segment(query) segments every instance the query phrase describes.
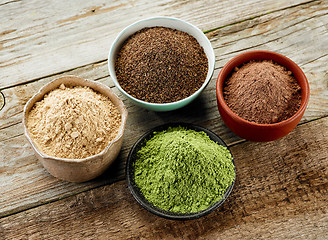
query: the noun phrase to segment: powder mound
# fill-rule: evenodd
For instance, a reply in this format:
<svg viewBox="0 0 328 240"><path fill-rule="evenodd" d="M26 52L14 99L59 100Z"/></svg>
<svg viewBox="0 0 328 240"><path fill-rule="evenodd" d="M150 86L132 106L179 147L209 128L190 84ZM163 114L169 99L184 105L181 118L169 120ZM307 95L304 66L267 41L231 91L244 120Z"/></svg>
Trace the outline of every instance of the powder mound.
<svg viewBox="0 0 328 240"><path fill-rule="evenodd" d="M270 124L279 122L288 119L297 112L301 104L301 89L291 72L284 67L271 61L264 60L262 61L252 61L244 65L239 68L235 68L235 70L225 83L224 90L224 98L229 108L235 113L242 118L249 121L262 124Z"/></svg>
<svg viewBox="0 0 328 240"><path fill-rule="evenodd" d="M115 70L119 84L125 91L134 97L147 102L158 103L165 103L177 101L185 98L191 95L199 89L206 79L208 68L208 61L204 50L194 37L184 32L169 28L163 27L153 27L142 29L131 36L125 41L118 54L115 65Z"/></svg>
<svg viewBox="0 0 328 240"><path fill-rule="evenodd" d="M59 88L54 90L49 93L40 101L35 104L27 116L27 128L33 140L42 152L48 155L61 158L78 159L85 158L100 153L108 144L112 140L116 137L121 121L120 113L108 97L94 91L91 88L78 86L74 87L67 87L62 84Z"/></svg>
<svg viewBox="0 0 328 240"><path fill-rule="evenodd" d="M232 157L228 149L211 140L205 132L200 132L180 127L174 127L164 131L155 133L153 137L137 152L137 158L135 162L135 182L146 199L157 207L168 211L180 213L192 213L204 210L222 198L227 189L233 182L235 177L234 166L232 161Z"/></svg>

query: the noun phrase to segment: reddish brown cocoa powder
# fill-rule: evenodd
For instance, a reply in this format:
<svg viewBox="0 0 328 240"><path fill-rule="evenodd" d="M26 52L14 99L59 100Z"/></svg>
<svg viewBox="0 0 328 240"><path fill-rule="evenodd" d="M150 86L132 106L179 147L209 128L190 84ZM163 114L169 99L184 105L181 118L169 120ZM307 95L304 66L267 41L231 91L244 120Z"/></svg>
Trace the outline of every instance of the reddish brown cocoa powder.
<svg viewBox="0 0 328 240"><path fill-rule="evenodd" d="M129 94L141 100L154 103L165 103L177 101L185 98L191 95L200 88L206 79L208 68L208 61L205 52L194 37L184 32L169 28L163 27L152 27L142 29L134 34L126 40L118 53L115 65L115 70L119 84Z"/></svg>
<svg viewBox="0 0 328 240"><path fill-rule="evenodd" d="M287 119L296 113L300 106L301 102L301 89L296 80L293 76L291 71L289 71L284 67L271 61L264 60L262 61L252 61L243 65L239 68L235 68L234 72L231 75L226 81L224 87L224 98L229 108L240 117L249 121L262 124L270 124L279 122Z"/></svg>

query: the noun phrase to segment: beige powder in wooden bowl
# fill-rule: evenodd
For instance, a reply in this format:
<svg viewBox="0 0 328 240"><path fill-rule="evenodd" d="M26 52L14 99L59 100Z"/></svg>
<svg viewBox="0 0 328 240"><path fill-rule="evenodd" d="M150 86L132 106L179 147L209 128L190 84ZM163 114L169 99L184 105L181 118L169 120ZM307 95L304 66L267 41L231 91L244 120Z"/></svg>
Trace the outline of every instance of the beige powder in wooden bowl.
<svg viewBox="0 0 328 240"><path fill-rule="evenodd" d="M111 140L115 138L121 123L121 116L118 110L108 97L96 92L88 87L77 86L73 87L67 87L62 83L60 87L50 92L40 101L36 103L28 114L27 119L27 128L33 140L42 152L50 156L61 158L76 159L85 158L99 153L104 150Z"/></svg>

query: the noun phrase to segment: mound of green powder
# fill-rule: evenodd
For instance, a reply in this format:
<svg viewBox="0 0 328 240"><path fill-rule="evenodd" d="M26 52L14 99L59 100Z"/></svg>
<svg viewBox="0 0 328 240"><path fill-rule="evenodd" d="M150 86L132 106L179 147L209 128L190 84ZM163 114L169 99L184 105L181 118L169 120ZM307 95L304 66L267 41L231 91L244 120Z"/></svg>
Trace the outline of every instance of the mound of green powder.
<svg viewBox="0 0 328 240"><path fill-rule="evenodd" d="M192 213L204 210L214 203L220 200L227 189L233 182L235 177L235 173L231 155L228 149L211 140L205 132L199 132L181 127L173 127L161 132L156 132L152 138L146 142L142 148L137 153L137 158L135 162L135 182L146 199L154 205L165 210L178 213Z"/></svg>

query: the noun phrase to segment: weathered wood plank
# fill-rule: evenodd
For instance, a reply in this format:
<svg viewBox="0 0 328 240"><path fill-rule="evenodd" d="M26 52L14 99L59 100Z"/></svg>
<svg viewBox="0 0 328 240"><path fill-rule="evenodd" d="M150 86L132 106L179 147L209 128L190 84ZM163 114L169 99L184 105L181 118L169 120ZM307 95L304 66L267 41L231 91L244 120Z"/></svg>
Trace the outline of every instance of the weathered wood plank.
<svg viewBox="0 0 328 240"><path fill-rule="evenodd" d="M6 239L40 238L45 239L109 239L230 239L326 239L328 228L328 167L326 147L328 143L328 132L321 129L328 129L328 117L300 125L287 137L273 142L265 143L247 142L230 147L235 159L237 172L237 180L231 195L221 208L207 216L194 221L178 221L166 220L149 213L137 203L129 192L125 181L121 181L108 186L98 188L61 200L41 206L4 218L0 220L0 234Z"/></svg>
<svg viewBox="0 0 328 240"><path fill-rule="evenodd" d="M201 1L146 1L142 0L136 1L105 1L97 0L92 2L80 0L70 1L53 1L35 0L33 1L13 1L9 4L0 5L1 11L0 20L1 24L0 41L0 48L1 52L0 61L1 72L0 89L43 77L106 59L111 42L123 28L136 21L145 18L158 15L177 17L190 22L198 26L203 30L207 30L245 20L271 12L308 2L309 0L288 0L283 1L269 0L264 2L260 0L245 1L237 0L232 5L230 0L218 1L209 1L205 4Z"/></svg>
<svg viewBox="0 0 328 240"><path fill-rule="evenodd" d="M0 92L0 111L4 106L5 102L4 97L1 91Z"/></svg>
<svg viewBox="0 0 328 240"><path fill-rule="evenodd" d="M216 69L220 69L230 58L245 50L258 49L266 49L276 51L286 55L300 65L308 76L309 80L313 85L314 95L320 97L327 98L327 93L324 88L327 77L327 67L323 64L327 57L328 47L325 40L328 34L326 29L327 21L327 3L322 1L320 5L316 3L307 5L303 7L292 8L287 11L282 11L267 15L237 24L231 25L207 34L211 40L217 57L216 65ZM5 91L7 101L7 107L2 111L0 116L2 120L0 128L16 123L21 120L21 116L16 114L22 111L23 105L34 92L49 81L61 75L72 74L80 75L87 78L95 80L104 78L108 76L108 70L105 62L90 65L44 79L31 85L23 85L16 88ZM219 71L215 71L212 82L214 81ZM109 81L105 83L113 86ZM306 66L310 63L310 69ZM320 104L319 100L314 104ZM269 20L275 18L274 22Z"/></svg>
<svg viewBox="0 0 328 240"><path fill-rule="evenodd" d="M231 58L244 50L243 46L258 48L257 43L261 43L261 49L267 49L281 52L287 56L292 55L292 60L301 65L310 82L311 96L309 105L302 122L319 118L328 115L328 95L327 76L328 46L322 46L321 51L315 50L315 46L328 39L325 27L328 23L327 14L327 2L318 4L311 4L288 9L267 15L248 21L226 27L208 34L215 49L217 58L214 77L202 95L190 105L180 110L166 113L159 113L147 111L134 106L128 101L114 87L113 89L126 103L129 113L128 124L121 154L113 166L101 178L82 184L73 184L60 181L50 176L36 159L24 136L21 122L23 106L30 97L42 86L51 80L62 75L52 76L41 80L3 90L6 100L6 106L0 113L0 196L0 216L15 212L82 191L115 181L123 179L125 160L131 146L142 133L152 127L167 122L178 121L191 122L199 124L212 130L222 137L229 144L234 144L241 140L227 129L220 119L216 106L215 93L215 80L221 67ZM108 85L113 86L108 76L106 62L101 62L73 70L64 74L73 74L93 80L98 80ZM311 34L310 42L302 41L296 45L289 45L295 39L306 37ZM289 34L283 34L284 30ZM249 28L253 31L251 35ZM278 37L277 42L273 41ZM294 54L297 50L298 55Z"/></svg>

